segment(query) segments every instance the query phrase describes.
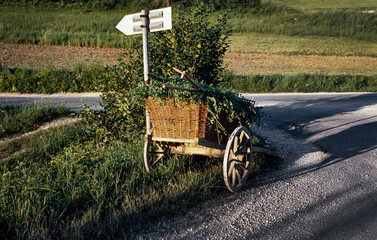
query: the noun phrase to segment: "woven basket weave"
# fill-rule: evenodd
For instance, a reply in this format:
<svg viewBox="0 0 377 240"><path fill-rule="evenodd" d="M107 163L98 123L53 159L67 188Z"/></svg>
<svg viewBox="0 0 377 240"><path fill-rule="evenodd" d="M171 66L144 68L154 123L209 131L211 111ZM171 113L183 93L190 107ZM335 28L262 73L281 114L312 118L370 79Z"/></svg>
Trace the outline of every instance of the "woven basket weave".
<svg viewBox="0 0 377 240"><path fill-rule="evenodd" d="M208 110L206 105L187 103L183 103L177 106L175 104L174 100L170 99L167 99L162 103L160 99L150 98L145 99L146 105L150 120L152 133L152 137L162 138L185 139L191 139L202 138L216 143L225 144L228 138L222 133L217 131L216 127L207 121ZM229 134L239 125L236 123L227 121L225 116L223 114L219 116L220 122Z"/></svg>

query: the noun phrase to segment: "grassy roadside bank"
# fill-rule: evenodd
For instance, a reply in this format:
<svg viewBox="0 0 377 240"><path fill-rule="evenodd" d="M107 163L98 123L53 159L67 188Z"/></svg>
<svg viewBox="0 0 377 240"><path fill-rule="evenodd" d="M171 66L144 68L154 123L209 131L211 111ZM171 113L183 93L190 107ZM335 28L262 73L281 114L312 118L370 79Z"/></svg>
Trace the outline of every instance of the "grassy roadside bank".
<svg viewBox="0 0 377 240"><path fill-rule="evenodd" d="M230 80L224 83L222 87L233 89L245 93L273 93L296 92L310 93L315 92L377 92L377 76L347 75L326 75L318 74L314 75L306 74L299 74L291 76L286 76L278 74L273 75L259 75L237 76L232 76Z"/></svg>
<svg viewBox="0 0 377 240"><path fill-rule="evenodd" d="M377 91L377 75L372 76L354 75L336 75L314 74L306 74L284 75L279 74L267 75L256 75L236 76L228 72L221 87L233 89L237 91L254 93L277 92L360 92L368 91L373 92ZM66 70L59 70L52 68L42 70L28 69L9 69L3 67L0 71L0 92L35 93L79 92L103 91L104 85L106 81L107 73L106 67L100 66L93 66L89 67L80 67L72 71Z"/></svg>
<svg viewBox="0 0 377 240"><path fill-rule="evenodd" d="M45 105L35 104L35 105L19 107L11 106L0 106L0 139L2 138L11 136L15 134L22 134L36 129L42 124L63 116L68 116L69 112L64 106L54 107L50 105Z"/></svg>
<svg viewBox="0 0 377 240"><path fill-rule="evenodd" d="M149 174L145 172L142 155L143 151L143 139L138 139L132 142L113 141L107 144L96 141L96 137L89 134L88 127L82 122L51 128L45 131L0 144L0 238L5 239L15 238L30 239L79 239L128 238L139 231L156 228L161 219L180 214L185 214L191 207L200 205L207 199L226 193L222 177L222 161L218 159L196 158L185 156L174 156ZM278 166L280 160L267 158L262 155L255 155L250 179L264 171ZM252 143L257 146L263 145L263 139L255 136ZM9 108L5 110L10 115L15 115Z"/></svg>
<svg viewBox="0 0 377 240"><path fill-rule="evenodd" d="M102 84L107 73L106 67L97 65L85 66L79 65L73 71L57 69L50 67L46 69L36 69L18 68L12 69L0 66L0 92L38 93L74 92L89 92L99 90L98 87Z"/></svg>

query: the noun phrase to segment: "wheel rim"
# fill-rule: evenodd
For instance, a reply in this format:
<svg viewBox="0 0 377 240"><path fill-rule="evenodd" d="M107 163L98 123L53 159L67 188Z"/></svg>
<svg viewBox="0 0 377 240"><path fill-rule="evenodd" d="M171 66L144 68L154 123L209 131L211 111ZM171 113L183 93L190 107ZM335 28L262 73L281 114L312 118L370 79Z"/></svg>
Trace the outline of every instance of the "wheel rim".
<svg viewBox="0 0 377 240"><path fill-rule="evenodd" d="M248 176L251 164L252 158L252 153L251 148L252 146L250 133L246 127L237 127L233 132L228 140L224 156L223 171L224 181L228 189L232 192L239 191L245 183Z"/></svg>
<svg viewBox="0 0 377 240"><path fill-rule="evenodd" d="M167 153L167 148L165 148L157 144L156 145L146 141L144 145L144 164L147 172L149 173L153 167L160 163L163 158L166 157Z"/></svg>

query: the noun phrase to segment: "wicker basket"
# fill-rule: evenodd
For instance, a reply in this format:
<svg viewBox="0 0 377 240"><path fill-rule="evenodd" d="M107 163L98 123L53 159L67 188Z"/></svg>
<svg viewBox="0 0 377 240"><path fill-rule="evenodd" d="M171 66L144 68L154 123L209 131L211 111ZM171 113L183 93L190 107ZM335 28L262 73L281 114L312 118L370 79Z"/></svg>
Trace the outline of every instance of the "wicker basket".
<svg viewBox="0 0 377 240"><path fill-rule="evenodd" d="M222 131L218 131L214 125L207 121L208 110L206 105L188 103L184 103L176 107L174 100L170 99L166 99L162 104L161 100L148 97L145 101L151 124L152 136L158 138L163 138L189 140L201 138L214 142L222 144L226 143L228 136L225 136ZM239 125L235 122L230 123L226 119L225 114L220 114L219 118L221 124L229 134Z"/></svg>

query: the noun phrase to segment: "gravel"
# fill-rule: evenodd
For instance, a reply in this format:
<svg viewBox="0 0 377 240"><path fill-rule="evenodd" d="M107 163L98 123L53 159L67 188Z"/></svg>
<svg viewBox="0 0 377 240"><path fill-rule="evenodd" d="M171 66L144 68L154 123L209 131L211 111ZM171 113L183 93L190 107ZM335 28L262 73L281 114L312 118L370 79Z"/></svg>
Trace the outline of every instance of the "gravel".
<svg viewBox="0 0 377 240"><path fill-rule="evenodd" d="M323 202L326 196L311 196L311 187L307 185L313 186L312 182L303 179L303 175L318 167L325 154L311 144L292 138L282 131L269 129L262 127L253 130L258 134L268 139L270 144L274 147L277 154L284 159L280 169L248 182L247 186L240 192L235 194L226 193L220 198L207 202L203 208L193 210L185 216L177 217L173 219L162 221L158 232L140 234L135 238L140 239L241 239L245 238L274 239L277 230L280 239L283 233L288 236L295 228L295 222L281 233L281 227L287 219L295 218L301 215L319 200ZM311 231L303 230L296 237L300 239L311 236Z"/></svg>

